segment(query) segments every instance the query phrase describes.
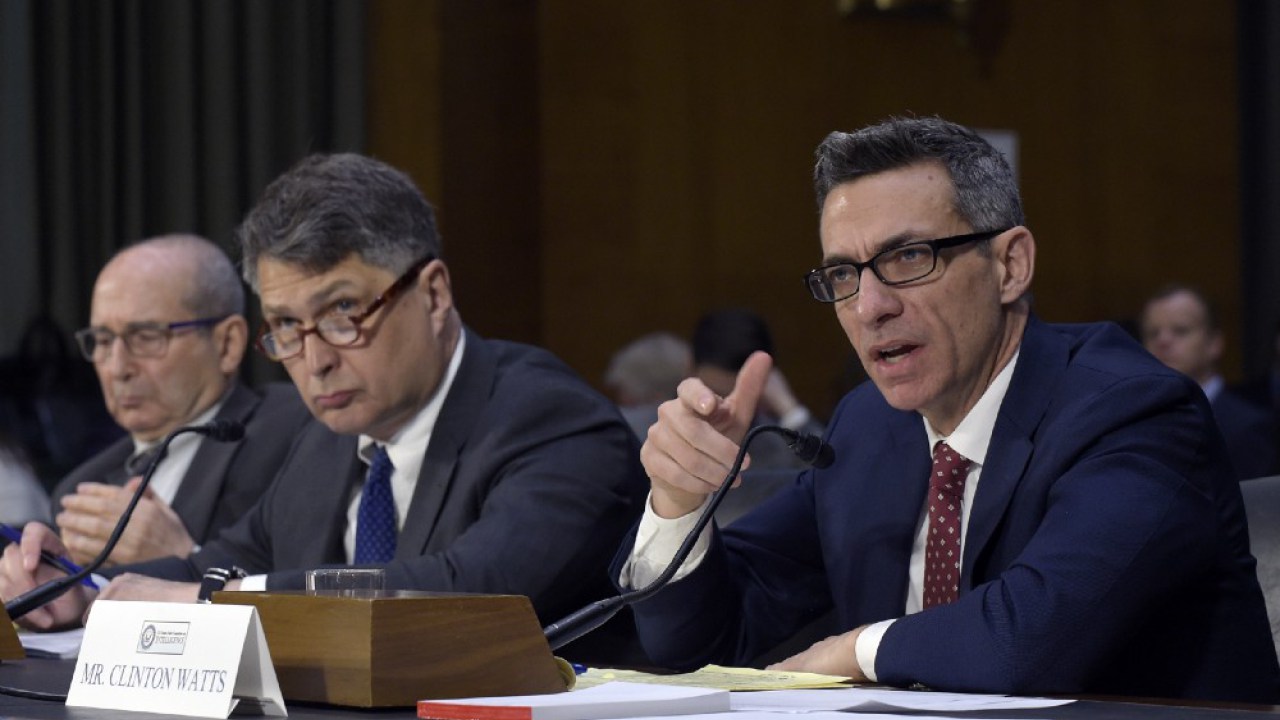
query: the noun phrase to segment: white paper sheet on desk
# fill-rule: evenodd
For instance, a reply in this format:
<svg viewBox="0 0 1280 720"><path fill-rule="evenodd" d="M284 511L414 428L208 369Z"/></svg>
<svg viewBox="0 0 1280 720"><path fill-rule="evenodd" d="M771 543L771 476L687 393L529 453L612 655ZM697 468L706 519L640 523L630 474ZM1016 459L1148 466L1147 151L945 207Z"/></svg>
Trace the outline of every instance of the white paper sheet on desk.
<svg viewBox="0 0 1280 720"><path fill-rule="evenodd" d="M1073 700L925 691L895 690L876 688L860 688L820 690L786 690L731 693L731 707L736 711L759 711L777 713L814 713L839 710L860 712L890 710L905 710L954 712L980 710L1007 710L1047 708L1068 704Z"/></svg>
<svg viewBox="0 0 1280 720"><path fill-rule="evenodd" d="M904 720L905 716L894 713L861 713L854 714L831 711L816 711L806 715L806 720ZM731 713L688 715L679 716L679 720L777 720L777 713L762 711L735 711ZM911 715L909 720L955 720L960 717L969 720L976 720L969 715ZM627 720L673 720L668 718L630 718Z"/></svg>
<svg viewBox="0 0 1280 720"><path fill-rule="evenodd" d="M58 632L39 633L25 631L18 633L21 643L30 656L35 657L41 656L63 658L77 658L84 635L84 627Z"/></svg>

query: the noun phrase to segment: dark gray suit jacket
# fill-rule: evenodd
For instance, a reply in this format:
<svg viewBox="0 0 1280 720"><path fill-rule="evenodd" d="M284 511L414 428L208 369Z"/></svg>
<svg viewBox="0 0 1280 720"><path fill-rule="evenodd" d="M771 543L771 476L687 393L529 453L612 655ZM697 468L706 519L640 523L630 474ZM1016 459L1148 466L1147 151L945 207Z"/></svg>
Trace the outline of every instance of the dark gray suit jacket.
<svg viewBox="0 0 1280 720"><path fill-rule="evenodd" d="M638 461L638 442L614 406L547 351L512 343L488 341L468 331L463 359L434 429L394 559L386 565L387 588L527 595L543 621L552 621L588 602L614 594L605 570L615 548L641 510L649 486ZM238 566L254 574L269 573L269 589L301 589L305 569L345 562L342 542L348 505L366 470L356 456L357 438L335 434L316 422L299 437L277 479L250 514L186 561L172 558L123 569L176 580L196 581L207 567Z"/></svg>
<svg viewBox="0 0 1280 720"><path fill-rule="evenodd" d="M245 437L239 441L224 443L203 439L171 505L196 543L203 544L246 514L262 494L284 460L296 434L312 418L291 383L274 383L266 387L262 396L238 384L234 386L216 417L245 423ZM121 486L128 478L123 466L134 450L133 440L126 436L78 467L59 483L53 494L53 515L61 510L60 500L82 482L100 482Z"/></svg>

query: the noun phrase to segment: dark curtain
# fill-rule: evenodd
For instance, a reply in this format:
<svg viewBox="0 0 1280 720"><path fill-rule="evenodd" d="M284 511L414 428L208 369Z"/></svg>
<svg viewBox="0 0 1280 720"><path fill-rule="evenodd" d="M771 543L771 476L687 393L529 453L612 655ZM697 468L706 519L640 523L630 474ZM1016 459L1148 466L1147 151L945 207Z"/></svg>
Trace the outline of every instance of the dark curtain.
<svg viewBox="0 0 1280 720"><path fill-rule="evenodd" d="M1276 340L1280 335L1280 4L1272 0L1240 0L1240 55L1239 70L1240 82L1242 223L1241 253L1245 343L1245 372L1248 377L1261 377L1270 368L1276 353ZM1206 252L1214 246L1211 240L1204 245Z"/></svg>
<svg viewBox="0 0 1280 720"><path fill-rule="evenodd" d="M310 151L361 150L364 145L364 5L358 0L3 0L0 4L0 216L0 299L7 311L0 320L0 358L6 375L0 385L0 421L7 415L33 433L41 394L85 396L83 402L101 405L88 363L73 358L70 331L87 323L92 284L99 268L118 248L145 237L179 231L199 233L226 247L235 259L231 232L267 182ZM246 369L252 380L278 376L265 363Z"/></svg>

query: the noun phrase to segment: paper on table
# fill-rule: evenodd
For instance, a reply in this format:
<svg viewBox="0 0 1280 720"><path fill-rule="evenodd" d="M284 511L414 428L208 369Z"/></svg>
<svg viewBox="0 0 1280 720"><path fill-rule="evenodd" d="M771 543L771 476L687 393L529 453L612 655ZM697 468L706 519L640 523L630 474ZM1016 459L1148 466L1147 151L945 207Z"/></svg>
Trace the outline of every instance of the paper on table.
<svg viewBox="0 0 1280 720"><path fill-rule="evenodd" d="M833 711L816 711L805 716L805 720L904 720L904 715L891 713L859 713L855 715ZM721 714L691 715L681 716L679 720L777 720L777 713L761 711L736 711L729 715ZM952 720L963 717L967 720L974 720L968 716L954 715L911 715L909 720ZM630 718L627 720L658 720L655 718Z"/></svg>
<svg viewBox="0 0 1280 720"><path fill-rule="evenodd" d="M690 714L727 713L729 709L729 692L704 688L665 686L619 682L600 684L589 689L564 693L525 696L472 698L419 701L417 708L418 717L433 720L572 720L626 718L638 716L669 716Z"/></svg>
<svg viewBox="0 0 1280 720"><path fill-rule="evenodd" d="M692 673L657 675L635 671L591 668L577 679L577 688L584 688L611 681L616 681L716 688L736 691L814 688L847 688L848 678L810 673L767 671L745 668L724 667L715 665L708 665Z"/></svg>
<svg viewBox="0 0 1280 720"><path fill-rule="evenodd" d="M84 627L65 631L41 633L23 631L19 633L19 639L30 657L77 658L84 635Z"/></svg>
<svg viewBox="0 0 1280 720"><path fill-rule="evenodd" d="M806 720L810 720L813 714L829 711L857 711L904 710L954 712L980 710L1005 710L1036 709L1060 706L1075 701L1067 699L1032 698L998 695L919 691L858 687L813 692L801 690L785 690L732 694L731 705L735 711L758 711L778 713L806 713Z"/></svg>

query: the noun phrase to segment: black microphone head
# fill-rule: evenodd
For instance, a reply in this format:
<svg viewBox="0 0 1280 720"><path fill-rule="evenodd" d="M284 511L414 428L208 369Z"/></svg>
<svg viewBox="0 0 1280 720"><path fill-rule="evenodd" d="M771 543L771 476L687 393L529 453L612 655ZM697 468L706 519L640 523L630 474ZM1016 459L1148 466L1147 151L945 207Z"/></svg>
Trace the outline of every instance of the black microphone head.
<svg viewBox="0 0 1280 720"><path fill-rule="evenodd" d="M824 469L829 467L835 462L835 455L834 450L829 444L819 441L819 445L817 455L813 459L809 460L811 466L818 469Z"/></svg>
<svg viewBox="0 0 1280 720"><path fill-rule="evenodd" d="M222 419L217 419L201 427L201 432L214 440L221 442L234 442L243 438L245 431L244 424L236 420Z"/></svg>
<svg viewBox="0 0 1280 720"><path fill-rule="evenodd" d="M823 469L831 466L834 462L835 457L833 448L815 435L802 432L794 432L794 438L788 445L800 459L814 468Z"/></svg>

